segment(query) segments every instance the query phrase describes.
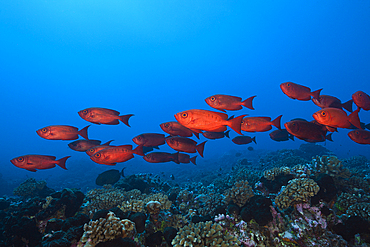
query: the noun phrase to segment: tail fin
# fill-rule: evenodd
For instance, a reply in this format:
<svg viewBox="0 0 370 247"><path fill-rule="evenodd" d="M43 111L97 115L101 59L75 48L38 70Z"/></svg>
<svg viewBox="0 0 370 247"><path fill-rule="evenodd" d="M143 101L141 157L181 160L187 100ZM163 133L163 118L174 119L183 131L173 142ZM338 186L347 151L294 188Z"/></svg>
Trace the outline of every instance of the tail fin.
<svg viewBox="0 0 370 247"><path fill-rule="evenodd" d="M65 163L67 159L71 157L72 156L67 156L58 160L56 160L56 164L62 168L66 170L67 170Z"/></svg>
<svg viewBox="0 0 370 247"><path fill-rule="evenodd" d="M85 127L79 131L78 132L79 135L88 140L88 136L87 129L91 126L89 125Z"/></svg>
<svg viewBox="0 0 370 247"><path fill-rule="evenodd" d="M143 147L143 145L141 145L137 146L134 150L133 148L133 153L141 156L144 156Z"/></svg>
<svg viewBox="0 0 370 247"><path fill-rule="evenodd" d="M229 127L231 128L239 134L242 135L241 130L241 123L243 119L246 115L241 115L241 116L231 119L227 121Z"/></svg>
<svg viewBox="0 0 370 247"><path fill-rule="evenodd" d="M271 122L272 125L276 127L280 130L281 130L281 123L280 125L282 115L279 116Z"/></svg>
<svg viewBox="0 0 370 247"><path fill-rule="evenodd" d="M255 110L253 107L252 103L253 99L257 96L252 96L250 97L245 100L241 102L243 106L244 106L252 110Z"/></svg>
<svg viewBox="0 0 370 247"><path fill-rule="evenodd" d="M294 135L290 134L288 134L289 139L293 140L294 142Z"/></svg>
<svg viewBox="0 0 370 247"><path fill-rule="evenodd" d="M349 112L353 112L352 105L353 101L352 99L342 104L342 107Z"/></svg>
<svg viewBox="0 0 370 247"><path fill-rule="evenodd" d="M196 163L196 160L197 156L193 156L195 157L190 158L190 160L194 165L198 165Z"/></svg>
<svg viewBox="0 0 370 247"><path fill-rule="evenodd" d="M319 100L320 93L322 89L321 89L311 92L311 96L316 99Z"/></svg>
<svg viewBox="0 0 370 247"><path fill-rule="evenodd" d="M332 137L332 133L329 133L329 134L325 136L325 139L333 142Z"/></svg>
<svg viewBox="0 0 370 247"><path fill-rule="evenodd" d="M179 152L175 153L172 154L173 159L172 162L173 160L176 164L180 164L179 159Z"/></svg>
<svg viewBox="0 0 370 247"><path fill-rule="evenodd" d="M205 141L201 143L196 146L196 150L197 150L201 157L203 157L204 146L207 141Z"/></svg>
<svg viewBox="0 0 370 247"><path fill-rule="evenodd" d="M360 108L359 108L353 112L349 115L349 122L359 129L363 129L362 128L358 114L358 113L360 110Z"/></svg>
<svg viewBox="0 0 370 247"><path fill-rule="evenodd" d="M367 124L364 126L365 128L370 130L370 123L368 124Z"/></svg>
<svg viewBox="0 0 370 247"><path fill-rule="evenodd" d="M256 145L257 143L256 142L256 138L255 135L252 139L252 140Z"/></svg>
<svg viewBox="0 0 370 247"><path fill-rule="evenodd" d="M230 130L228 130L224 132L224 135L228 138L230 138L229 134Z"/></svg>
<svg viewBox="0 0 370 247"><path fill-rule="evenodd" d="M199 133L194 131L191 132L194 134L199 140L200 138L199 137Z"/></svg>
<svg viewBox="0 0 370 247"><path fill-rule="evenodd" d="M127 115L123 115L119 116L119 119L125 124L130 127L131 127L128 122L129 118L133 116L133 114L129 114Z"/></svg>

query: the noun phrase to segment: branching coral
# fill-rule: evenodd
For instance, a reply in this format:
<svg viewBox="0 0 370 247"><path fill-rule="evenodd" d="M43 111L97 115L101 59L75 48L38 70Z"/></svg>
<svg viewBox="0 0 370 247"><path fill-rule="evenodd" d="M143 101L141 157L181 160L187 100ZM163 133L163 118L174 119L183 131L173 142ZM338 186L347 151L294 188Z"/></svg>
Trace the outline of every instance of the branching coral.
<svg viewBox="0 0 370 247"><path fill-rule="evenodd" d="M281 192L279 194L275 199L275 202L277 206L281 209L285 209L287 208L293 203L308 202L310 198L311 197L317 194L320 188L314 180L306 178L298 178L296 179L290 180L288 184L285 188L283 187Z"/></svg>
<svg viewBox="0 0 370 247"><path fill-rule="evenodd" d="M97 220L88 222L90 223L84 225L84 233L80 241L80 246L88 247L93 246L101 242L105 242L120 237L124 238L127 237L133 237L135 234L135 223L127 219L120 220L113 212L109 212L105 218L101 218Z"/></svg>
<svg viewBox="0 0 370 247"><path fill-rule="evenodd" d="M250 198L254 196L251 186L248 185L248 181L241 181L236 183L233 187L225 191L224 196L225 194L225 198L224 201L226 204L230 202L231 201L240 207L242 207Z"/></svg>
<svg viewBox="0 0 370 247"><path fill-rule="evenodd" d="M362 202L364 203L358 203L351 206L347 209L347 214L351 216L359 216L365 219L370 222L370 203L368 203Z"/></svg>
<svg viewBox="0 0 370 247"><path fill-rule="evenodd" d="M339 177L343 178L347 178L351 175L348 169L343 167L342 163L336 156L332 156L322 155L324 156L319 156L313 157L311 162L311 166L315 174L323 173L327 174L333 177L339 178Z"/></svg>
<svg viewBox="0 0 370 247"><path fill-rule="evenodd" d="M266 179L270 180L274 180L276 176L277 176L281 174L289 174L291 172L290 168L286 167L274 167L274 168L267 170L264 171L263 175Z"/></svg>
<svg viewBox="0 0 370 247"><path fill-rule="evenodd" d="M175 247L188 246L198 247L209 246L221 246L219 247L236 246L234 247L240 246L240 242L238 241L236 237L223 232L222 226L216 223L212 223L212 221L208 221L206 222L200 222L196 224L191 224L180 229L176 236L172 241L172 245Z"/></svg>

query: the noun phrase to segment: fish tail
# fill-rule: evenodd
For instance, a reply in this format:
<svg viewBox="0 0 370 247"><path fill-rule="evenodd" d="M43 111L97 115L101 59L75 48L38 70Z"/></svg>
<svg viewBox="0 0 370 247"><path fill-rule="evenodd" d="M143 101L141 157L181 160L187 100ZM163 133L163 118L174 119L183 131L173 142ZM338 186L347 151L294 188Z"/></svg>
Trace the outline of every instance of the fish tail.
<svg viewBox="0 0 370 247"><path fill-rule="evenodd" d="M244 115L242 115L238 117L231 119L227 121L228 124L227 125L239 134L242 135L241 130L241 123L244 117L247 116L246 114Z"/></svg>
<svg viewBox="0 0 370 247"><path fill-rule="evenodd" d="M255 135L252 139L252 141L256 144L257 144Z"/></svg>
<svg viewBox="0 0 370 247"><path fill-rule="evenodd" d="M245 100L241 102L241 106L242 105L252 110L256 110L253 108L252 102L253 100L256 96L252 96L250 97Z"/></svg>
<svg viewBox="0 0 370 247"><path fill-rule="evenodd" d="M199 133L198 133L194 131L191 132L199 139L201 139L199 137Z"/></svg>
<svg viewBox="0 0 370 247"><path fill-rule="evenodd" d="M126 114L128 115L124 115L118 116L121 121L128 126L131 127L128 122L129 118L134 115L132 114Z"/></svg>
<svg viewBox="0 0 370 247"><path fill-rule="evenodd" d="M368 124L367 124L364 126L365 128L370 130L370 123Z"/></svg>
<svg viewBox="0 0 370 247"><path fill-rule="evenodd" d="M196 160L197 156L193 156L195 157L190 158L190 160L194 165L198 165L196 163Z"/></svg>
<svg viewBox="0 0 370 247"><path fill-rule="evenodd" d="M65 163L67 159L71 157L72 156L67 156L58 160L56 160L56 164L62 168L66 170L67 170Z"/></svg>
<svg viewBox="0 0 370 247"><path fill-rule="evenodd" d="M201 157L203 157L204 147L204 146L207 141L205 141L201 143L196 146L196 150L197 150Z"/></svg>
<svg viewBox="0 0 370 247"><path fill-rule="evenodd" d="M353 101L352 99L342 104L342 107L349 112L353 112L352 105Z"/></svg>
<svg viewBox="0 0 370 247"><path fill-rule="evenodd" d="M294 142L294 135L290 134L289 135L289 139L293 140Z"/></svg>
<svg viewBox="0 0 370 247"><path fill-rule="evenodd" d="M172 156L173 160L176 164L180 164L179 159L179 152L175 153L173 153Z"/></svg>
<svg viewBox="0 0 370 247"><path fill-rule="evenodd" d="M325 136L325 139L333 142L332 137L332 132L330 133L329 134Z"/></svg>
<svg viewBox="0 0 370 247"><path fill-rule="evenodd" d="M311 96L316 99L319 100L320 93L322 89L321 89L311 92Z"/></svg>
<svg viewBox="0 0 370 247"><path fill-rule="evenodd" d="M281 120L282 115L279 116L271 122L272 125L276 127L280 130L281 130L281 122L280 124Z"/></svg>
<svg viewBox="0 0 370 247"><path fill-rule="evenodd" d="M141 145L137 146L134 150L133 148L133 153L141 156L144 156L143 147L143 145Z"/></svg>
<svg viewBox="0 0 370 247"><path fill-rule="evenodd" d="M79 135L88 140L88 136L87 129L91 126L89 125L85 127L79 131L78 132Z"/></svg>
<svg viewBox="0 0 370 247"><path fill-rule="evenodd" d="M361 125L358 113L360 110L360 108L359 108L353 112L349 115L349 122L359 129L363 129Z"/></svg>
<svg viewBox="0 0 370 247"><path fill-rule="evenodd" d="M226 130L228 131L225 131L224 135L228 138L230 138L229 134L230 130Z"/></svg>

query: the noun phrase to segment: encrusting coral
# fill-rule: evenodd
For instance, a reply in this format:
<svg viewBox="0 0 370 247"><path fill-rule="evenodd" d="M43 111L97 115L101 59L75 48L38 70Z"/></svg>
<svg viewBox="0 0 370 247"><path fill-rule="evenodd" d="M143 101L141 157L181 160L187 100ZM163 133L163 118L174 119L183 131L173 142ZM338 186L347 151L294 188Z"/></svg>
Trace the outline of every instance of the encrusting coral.
<svg viewBox="0 0 370 247"><path fill-rule="evenodd" d="M225 197L224 201L226 204L230 202L231 201L240 207L242 207L250 198L254 196L254 194L252 190L252 188L248 183L248 181L244 180L245 181L240 181L236 183L233 187L229 189L224 192Z"/></svg>
<svg viewBox="0 0 370 247"><path fill-rule="evenodd" d="M175 247L190 246L196 247L213 246L227 247L228 246L236 246L234 247L240 246L240 242L238 241L236 237L229 234L223 232L223 229L221 225L217 223L212 223L212 221L205 222L200 222L196 224L191 224L184 227L180 229L176 236L172 241L172 245Z"/></svg>
<svg viewBox="0 0 370 247"><path fill-rule="evenodd" d="M308 202L309 198L317 194L320 188L316 182L314 180L306 178L298 178L289 181L288 185L284 188L284 186L282 190L275 199L275 202L277 206L281 209L285 209L289 207L292 203L295 203Z"/></svg>
<svg viewBox="0 0 370 247"><path fill-rule="evenodd" d="M80 240L79 246L89 247L90 246L94 246L101 242L105 242L111 240L121 237L123 238L128 237L132 237L135 235L136 231L135 227L135 223L127 219L120 220L113 212L109 212L105 218L99 218L98 220L92 221L92 220L84 225L84 233Z"/></svg>

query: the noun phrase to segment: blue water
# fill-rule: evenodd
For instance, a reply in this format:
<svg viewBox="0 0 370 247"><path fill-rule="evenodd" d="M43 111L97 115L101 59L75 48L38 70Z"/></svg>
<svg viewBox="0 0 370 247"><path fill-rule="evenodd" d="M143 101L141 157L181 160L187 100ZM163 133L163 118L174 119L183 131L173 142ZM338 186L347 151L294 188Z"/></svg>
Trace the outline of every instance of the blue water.
<svg viewBox="0 0 370 247"><path fill-rule="evenodd" d="M70 141L53 141L40 138L35 131L45 126L63 124L82 128L89 123L79 117L77 112L88 107L103 107L117 110L124 114L136 114L130 120L131 128L121 124L114 126L93 125L89 129L89 138L103 141L114 140L113 145L133 144L131 139L138 134L151 132L163 133L158 124L168 121L175 121L174 114L187 109L214 110L205 103L205 98L214 94L238 95L244 99L257 94L254 103L255 111L247 109L228 113L232 115L269 116L274 118L283 113L282 124L296 117L312 120L312 114L319 109L313 102L292 100L282 93L279 86L282 82L291 81L307 86L314 90L323 88L322 93L335 96L345 102L358 90L370 93L369 73L370 63L370 2L361 0L343 1L146 1L139 0L125 1L0 1L0 56L1 152L0 159L2 184L14 187L29 177L47 180L48 184L57 184L61 187L73 187L77 181L91 181L92 185L100 172L113 168L93 163L85 154L71 150L67 145ZM245 150L248 146L236 146L227 138L208 142L205 147L204 159L198 158L198 165L150 164L138 156L128 162L116 165L117 170L126 167L126 173L174 171L212 168L212 164L203 161L233 150ZM55 155L58 159L68 155L72 156L67 162L67 171L58 167L33 173L13 166L8 160L26 154ZM322 143L342 158L356 155L366 155L369 159L369 146L358 144L350 140L344 128L333 134L333 142ZM297 148L304 142L299 140L280 143L272 141L266 132L246 135L256 136L257 144L250 144L256 149L275 150L285 148ZM361 122L370 123L370 112L360 111ZM173 152L168 146L162 146L161 151ZM231 137L238 135L231 130Z"/></svg>

